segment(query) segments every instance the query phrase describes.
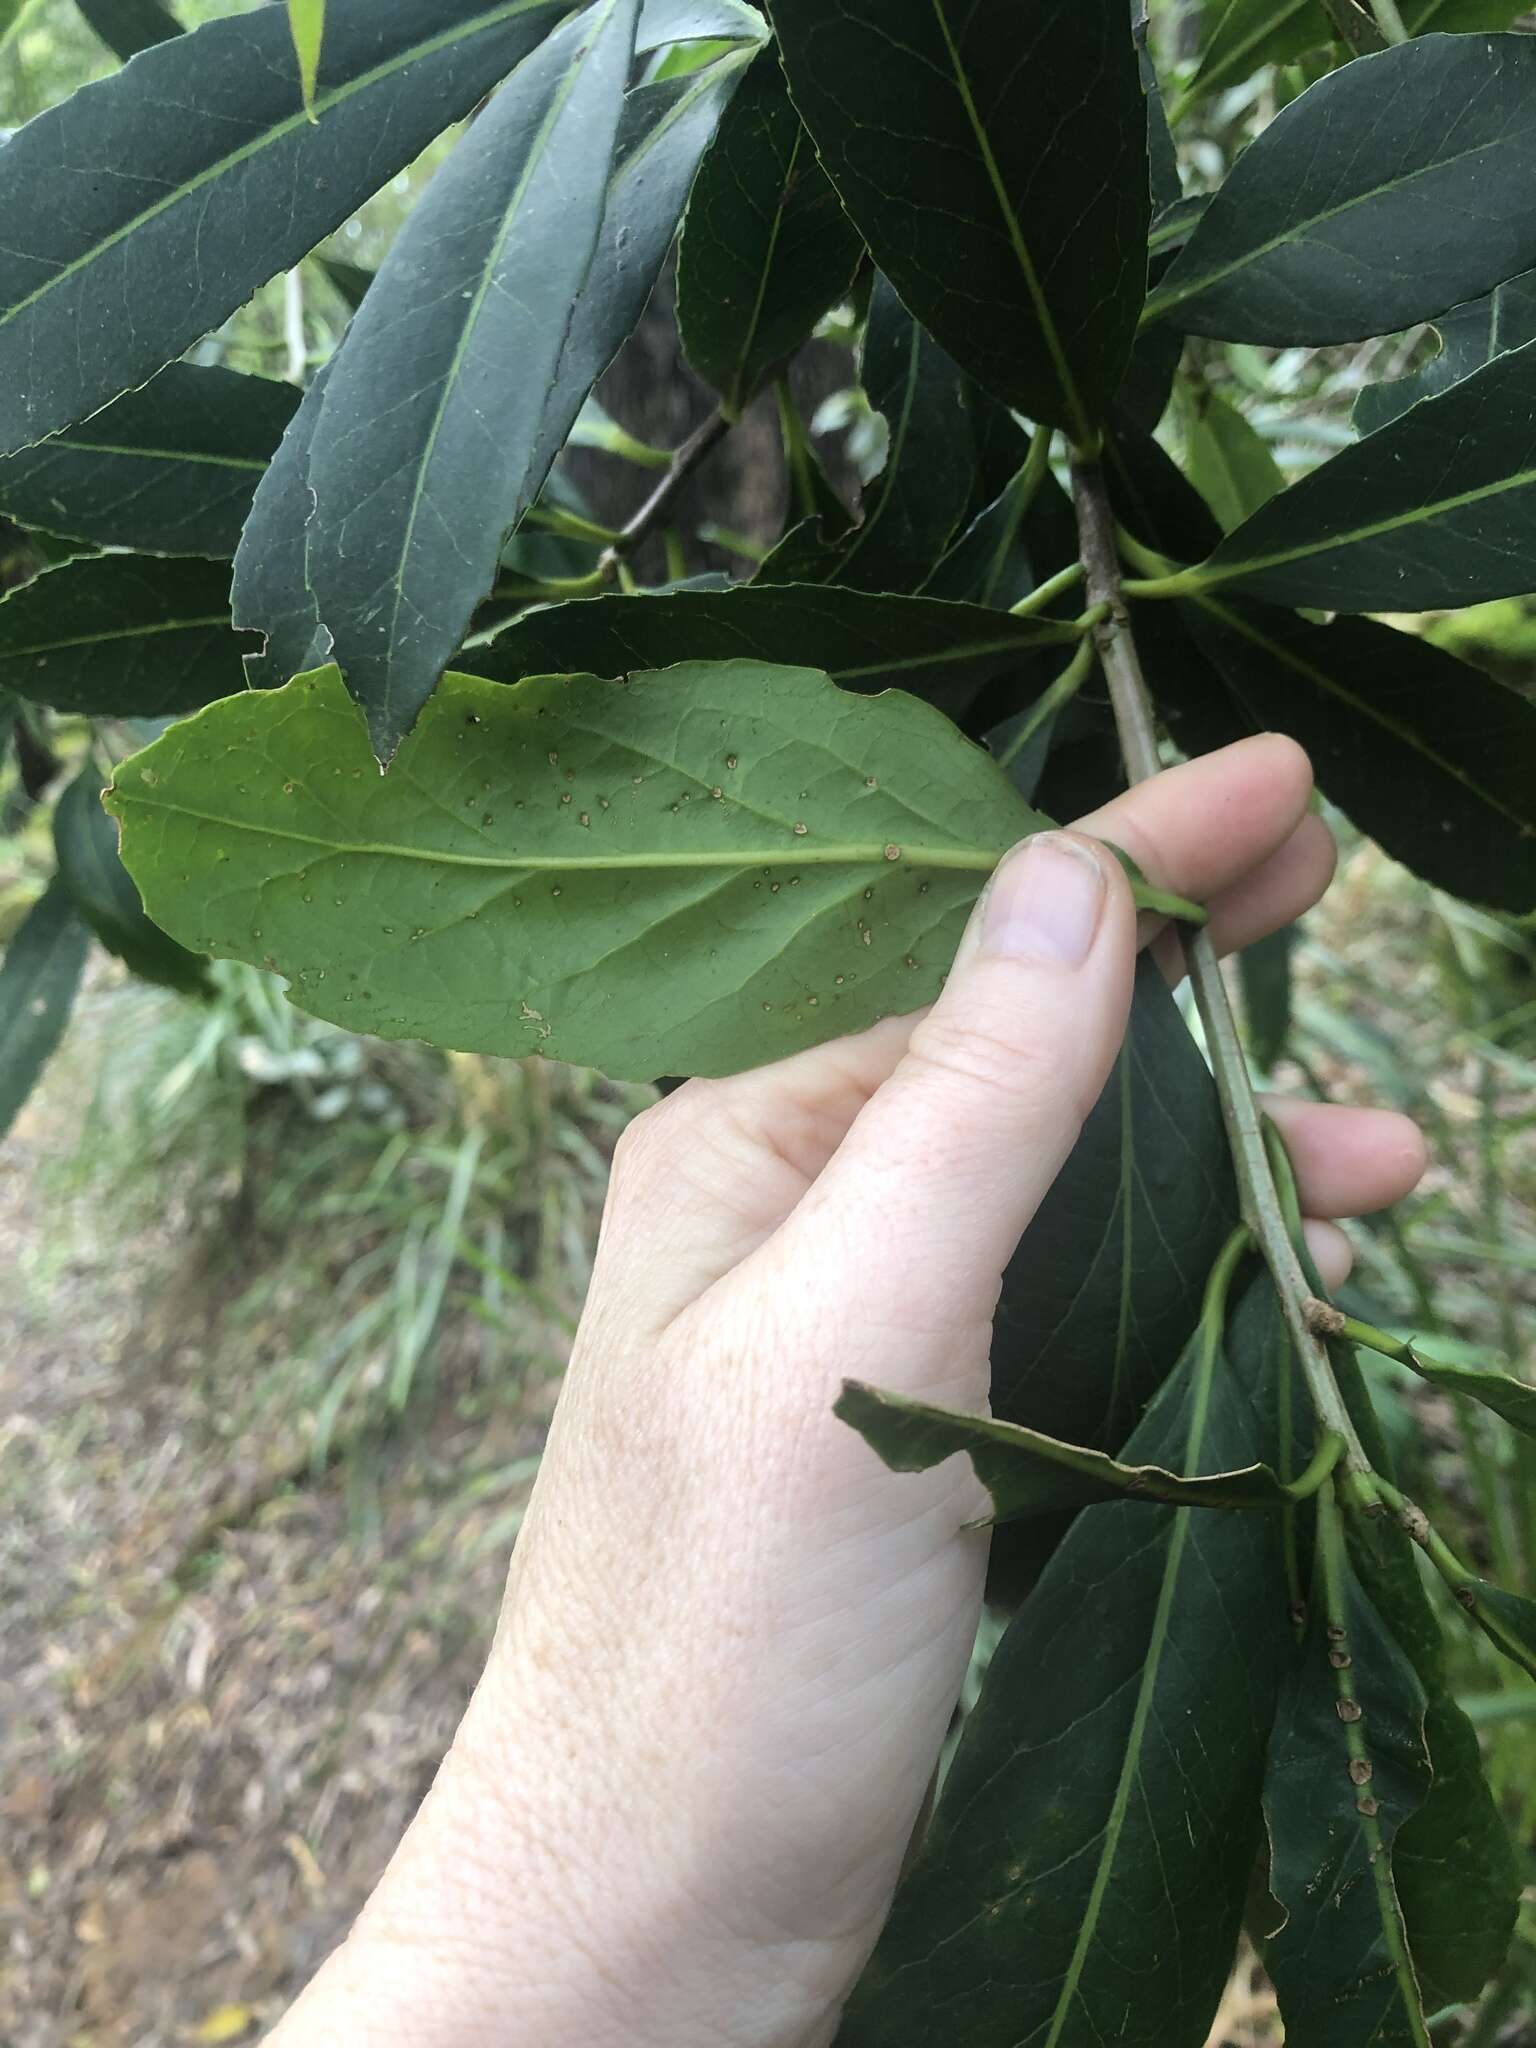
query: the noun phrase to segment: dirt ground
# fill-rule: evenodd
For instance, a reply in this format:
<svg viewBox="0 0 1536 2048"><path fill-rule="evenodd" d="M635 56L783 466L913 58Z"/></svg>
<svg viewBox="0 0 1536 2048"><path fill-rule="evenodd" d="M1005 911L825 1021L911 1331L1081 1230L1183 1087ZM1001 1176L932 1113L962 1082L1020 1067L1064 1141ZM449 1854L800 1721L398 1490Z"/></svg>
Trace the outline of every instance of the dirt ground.
<svg viewBox="0 0 1536 2048"><path fill-rule="evenodd" d="M231 1437L214 1312L186 1272L175 1239L151 1229L128 1243L83 1213L70 1231L36 1194L50 1161L75 1141L72 1069L60 1063L0 1152L0 1671L0 2035L4 2048L137 2048L252 2039L276 2016L346 1926L427 1786L474 1680L496 1612L513 1527L549 1391L467 1428L449 1418L371 1473L285 1484L295 1451L256 1425Z"/></svg>

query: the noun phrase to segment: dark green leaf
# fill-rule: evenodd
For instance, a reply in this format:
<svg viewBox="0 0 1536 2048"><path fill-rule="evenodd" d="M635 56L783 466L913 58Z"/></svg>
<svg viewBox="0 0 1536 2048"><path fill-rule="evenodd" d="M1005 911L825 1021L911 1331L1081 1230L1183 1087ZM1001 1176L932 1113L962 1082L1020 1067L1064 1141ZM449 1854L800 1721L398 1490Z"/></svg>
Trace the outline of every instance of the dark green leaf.
<svg viewBox="0 0 1536 2048"><path fill-rule="evenodd" d="M977 514L941 558L922 585L924 595L1007 610L1036 587L1037 579L1024 536L1025 517L1038 480L1021 468L994 501Z"/></svg>
<svg viewBox="0 0 1536 2048"><path fill-rule="evenodd" d="M1438 1616L1428 1603L1416 1553L1402 1530L1387 1518L1350 1517L1347 1532L1351 1563L1370 1599L1413 1664L1428 1700L1424 1724L1433 1780L1428 1797L1399 1833L1392 1866L1420 1989L1431 2008L1472 1998L1502 1962L1514 1924L1521 1885L1508 1835L1484 1775L1476 1733L1448 1691L1444 1641ZM1329 1354L1357 1430L1375 1469L1388 1473L1392 1464L1351 1347L1333 1342Z"/></svg>
<svg viewBox="0 0 1536 2048"><path fill-rule="evenodd" d="M1180 110L1212 91L1244 81L1263 65L1286 61L1332 39L1334 30L1320 0L1221 0L1206 10L1200 64L1180 100Z"/></svg>
<svg viewBox="0 0 1536 2048"><path fill-rule="evenodd" d="M1430 318L1536 265L1536 215L1529 198L1536 167L1536 45L1525 35L1426 37L1360 59L1326 76L1289 105L1244 152L1165 279L1148 299L1147 317L1171 316L1184 330L1228 340L1310 345L1357 340Z"/></svg>
<svg viewBox="0 0 1536 2048"><path fill-rule="evenodd" d="M316 505L307 536L307 577L348 687L365 709L378 753L385 757L408 729L494 580L503 542L538 492L548 466L541 433L548 391L560 365L571 306L580 298L596 249L633 45L637 0L600 0L547 41L480 114L399 234L332 365L310 443L307 480Z"/></svg>
<svg viewBox="0 0 1536 2048"><path fill-rule="evenodd" d="M0 964L0 1136L7 1131L60 1040L71 1009L88 948L88 935L62 882L55 878L21 924Z"/></svg>
<svg viewBox="0 0 1536 2048"><path fill-rule="evenodd" d="M1158 683L1184 741L1203 750L1250 732L1282 729L1310 753L1321 788L1366 832L1423 878L1462 896L1523 913L1536 903L1536 704L1416 636L1365 619L1341 619L1320 627L1287 612L1212 597L1181 608L1190 635L1211 666L1191 662L1159 673Z"/></svg>
<svg viewBox="0 0 1536 2048"><path fill-rule="evenodd" d="M573 309L557 373L546 392L532 473L545 473L564 443L593 383L637 323L671 243L700 156L742 71L745 57L737 54L678 80L636 89L628 95L599 241L584 291ZM276 685L326 659L330 647L306 573L305 520L309 517L308 447L324 398L328 364L309 391L258 494L235 565L234 600L236 622L267 637L264 654L247 658L253 682Z"/></svg>
<svg viewBox="0 0 1536 2048"><path fill-rule="evenodd" d="M1269 1073L1284 1055L1291 1025L1292 959L1299 928L1291 923L1278 929L1243 950L1239 962L1249 1052L1256 1066Z"/></svg>
<svg viewBox="0 0 1536 2048"><path fill-rule="evenodd" d="M139 895L118 854L118 832L101 805L101 776L88 764L62 793L54 812L54 836L59 878L79 913L98 939L139 977L185 992L204 992L207 987L207 963L172 940L146 917Z"/></svg>
<svg viewBox="0 0 1536 2048"><path fill-rule="evenodd" d="M632 597L614 595L540 609L524 615L486 647L466 650L462 660L471 673L513 683L527 675L587 672L614 677L683 660L751 659L774 664L823 667L841 687L872 694L896 686L960 719L992 679L1015 672L1038 651L1070 645L1073 635L1059 626L930 598L876 595L850 589L751 585L723 591L688 591Z"/></svg>
<svg viewBox="0 0 1536 2048"><path fill-rule="evenodd" d="M233 555L255 489L297 406L299 395L291 386L218 368L173 364L140 390L129 392L89 420L40 445L0 459L0 510L19 522L73 538L160 554Z"/></svg>
<svg viewBox="0 0 1536 2048"><path fill-rule="evenodd" d="M1466 1395L1496 1413L1509 1424L1526 1435L1536 1436L1536 1388L1510 1375L1451 1363L1425 1352L1418 1344L1407 1345L1403 1360L1418 1376L1450 1393Z"/></svg>
<svg viewBox="0 0 1536 2048"><path fill-rule="evenodd" d="M1169 123L1156 67L1146 45L1147 18L1143 15L1136 33L1139 75L1147 105L1150 205L1155 216L1178 204L1184 194L1176 147Z"/></svg>
<svg viewBox="0 0 1536 2048"><path fill-rule="evenodd" d="M351 311L355 311L373 282L376 272L332 255L319 255L314 259L328 280L335 288Z"/></svg>
<svg viewBox="0 0 1536 2048"><path fill-rule="evenodd" d="M770 9L795 99L849 213L904 302L958 362L1003 402L1087 440L1123 375L1145 286L1145 243L1149 212L1145 107L1125 0L1039 0L1023 17L1013 0L775 0Z"/></svg>
<svg viewBox="0 0 1536 2048"><path fill-rule="evenodd" d="M178 715L243 688L240 641L230 628L227 563L104 555L51 568L0 602L0 684L35 702L60 710L95 717L157 717Z"/></svg>
<svg viewBox="0 0 1536 2048"><path fill-rule="evenodd" d="M120 59L127 60L142 50L166 41L182 33L181 25L162 0L75 0L78 10L99 37Z"/></svg>
<svg viewBox="0 0 1536 2048"><path fill-rule="evenodd" d="M1422 2004L1393 1877L1393 1848L1400 1829L1422 1808L1433 1780L1425 1736L1426 1697L1416 1672L1347 1564L1336 1509L1328 1502L1318 1524L1319 1584L1314 1586L1312 1622L1282 1697L1271 1745L1264 1798L1269 1841L1269 1889L1284 1920L1264 1945L1264 1963L1275 1983L1288 2039L1309 2048L1357 2048L1365 2041L1391 2048L1430 2048Z"/></svg>
<svg viewBox="0 0 1536 2048"><path fill-rule="evenodd" d="M1089 1508L1078 1519L996 1652L941 1794L936 1814L838 2036L840 2048L933 2048L938 2041L992 2048L1051 2042L1058 2048L1202 2048L1229 1971L1257 1841L1264 1751L1289 1642L1278 1516L1210 1516L1183 1509L1125 1503ZM1125 1457L1187 1471L1277 1458L1276 1428L1285 1346L1273 1293L1262 1279L1249 1290L1224 1343L1192 1347L1126 1447Z"/></svg>
<svg viewBox="0 0 1536 2048"><path fill-rule="evenodd" d="M565 0L333 0L312 123L306 114L284 8L266 5L167 41L27 123L0 151L9 223L0 262L0 452L11 452L88 416L120 393L141 384L236 309L272 274L296 262L503 77L558 19Z"/></svg>
<svg viewBox="0 0 1536 2048"><path fill-rule="evenodd" d="M1241 412L1212 390L1202 389L1191 393L1183 414L1186 472L1226 532L1239 525L1284 487L1284 480L1269 445Z"/></svg>
<svg viewBox="0 0 1536 2048"><path fill-rule="evenodd" d="M1123 1441L1189 1341L1210 1265L1237 1220L1236 1196L1214 1083L1158 968L1146 960L1139 969L1129 1031L1114 1071L1064 1169L1043 1203L1004 1275L993 1343L992 1407L996 1416L1072 1441L1113 1449Z"/></svg>
<svg viewBox="0 0 1536 2048"><path fill-rule="evenodd" d="M1407 376L1366 386L1355 403L1353 419L1362 435L1375 432L1421 401L1450 388L1501 354L1536 339L1536 274L1536 270L1511 279L1483 298L1452 309L1435 323L1441 340L1441 352L1421 369Z"/></svg>
<svg viewBox="0 0 1536 2048"><path fill-rule="evenodd" d="M730 414L738 414L777 366L805 342L818 318L848 290L862 253L861 240L842 210L789 96L776 55L765 50L752 64L702 162L688 205L678 256L676 312L682 343L691 365L716 389Z"/></svg>
<svg viewBox="0 0 1536 2048"><path fill-rule="evenodd" d="M844 533L828 534L824 522L796 529L773 552L758 573L758 582L809 584L837 583L868 590L904 591L920 583L935 566L964 515L972 494L975 467L964 381L954 361L909 314L883 274L873 284L861 378L870 403L887 419L890 437L886 466L865 492L862 521Z"/></svg>
<svg viewBox="0 0 1536 2048"><path fill-rule="evenodd" d="M1290 1496L1271 1466L1256 1463L1229 1473L1181 1475L1155 1465L1129 1465L1097 1451L988 1417L970 1415L910 1400L855 1381L846 1381L833 1411L862 1436L892 1471L923 1472L957 1454L969 1454L977 1478L991 1497L993 1509L987 1521L998 1523L1125 1498L1219 1509L1280 1508Z"/></svg>

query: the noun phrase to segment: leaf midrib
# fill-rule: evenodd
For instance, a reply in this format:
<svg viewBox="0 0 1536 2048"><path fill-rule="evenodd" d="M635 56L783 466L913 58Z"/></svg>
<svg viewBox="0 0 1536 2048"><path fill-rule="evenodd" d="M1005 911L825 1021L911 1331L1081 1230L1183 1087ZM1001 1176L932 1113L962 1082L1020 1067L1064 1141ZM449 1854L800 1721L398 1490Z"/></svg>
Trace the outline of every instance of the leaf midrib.
<svg viewBox="0 0 1536 2048"><path fill-rule="evenodd" d="M1424 523L1443 514L1457 511L1536 483L1536 468L1531 468L1444 498L1430 500L1398 514L1340 533L1330 534L1291 549L1225 564L1219 561L1219 550L1202 574L1213 585L1341 548L1345 548ZM1433 398L1420 403L1434 404Z"/></svg>
<svg viewBox="0 0 1536 2048"><path fill-rule="evenodd" d="M418 62L501 23L549 5L551 0L508 0L481 15L413 45L343 85L315 97L313 114L302 108L184 182L102 238L0 314L0 329L106 254L131 235L207 185L293 133L309 127L346 100Z"/></svg>
<svg viewBox="0 0 1536 2048"><path fill-rule="evenodd" d="M0 663L87 646L175 633L188 630L231 625L228 612L207 617L189 617L148 624L135 624L102 632L49 641L19 648L0 644Z"/></svg>
<svg viewBox="0 0 1536 2048"><path fill-rule="evenodd" d="M184 463L264 472L271 458L246 457L143 445L130 446L95 442L69 435L41 444L36 453L57 455L79 453L179 464ZM8 460L16 460L35 451L28 448Z"/></svg>
<svg viewBox="0 0 1536 2048"><path fill-rule="evenodd" d="M1351 196L1338 205L1289 223L1282 231L1214 270L1207 271L1181 290L1165 285L1149 294L1139 324L1148 326L1173 308L1202 295L1278 248L1302 241L1314 229L1369 202L1412 185L1418 179L1447 170L1466 159L1500 146L1488 140Z"/></svg>
<svg viewBox="0 0 1536 2048"><path fill-rule="evenodd" d="M733 849L606 855L517 856L462 853L386 842L353 842L327 838L287 826L247 823L185 804L162 801L142 794L138 788L119 788L115 793L118 809L137 806L264 839L316 847L333 856L393 858L430 866L452 866L503 872L629 871L735 867L849 865L889 868L897 864L886 851L891 842L843 842L795 848ZM901 844L899 863L954 871L990 873L1002 854L998 848L924 847Z"/></svg>
<svg viewBox="0 0 1536 2048"><path fill-rule="evenodd" d="M930 0L950 62L953 78L1023 277L1061 389L1077 429L1077 437L1085 443L1091 441L1093 425L1082 402L1062 341L990 142L990 138L982 122L944 10L944 0Z"/></svg>
<svg viewBox="0 0 1536 2048"><path fill-rule="evenodd" d="M1135 1782L1167 1640L1193 1508L1174 1508L1167 1555L1145 1662L1122 1765L1087 1906L1043 2048L1059 2048L1080 1985L1113 1872ZM1185 1477L1197 1473L1208 1416L1217 1349L1215 1338L1207 1331L1203 1342L1199 1370L1194 1383L1184 1462Z"/></svg>

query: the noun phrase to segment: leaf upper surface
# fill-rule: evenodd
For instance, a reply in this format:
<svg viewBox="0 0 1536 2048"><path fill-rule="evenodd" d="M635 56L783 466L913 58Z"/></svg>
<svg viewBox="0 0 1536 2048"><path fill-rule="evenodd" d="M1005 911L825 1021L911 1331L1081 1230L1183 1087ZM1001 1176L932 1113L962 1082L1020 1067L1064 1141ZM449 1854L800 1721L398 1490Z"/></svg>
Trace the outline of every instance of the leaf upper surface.
<svg viewBox="0 0 1536 2048"><path fill-rule="evenodd" d="M92 418L39 445L0 459L0 509L21 524L41 527L61 535L152 553L215 557L233 554L255 490L298 405L298 393L287 384L223 369L172 363L141 389L125 394Z"/></svg>
<svg viewBox="0 0 1536 2048"><path fill-rule="evenodd" d="M1230 341L1317 345L1394 332L1476 296L1536 263L1536 47L1527 36L1510 34L1469 37L1429 35L1344 65L1301 94L1250 144L1204 212L1188 243L1148 301L1148 317L1173 317L1185 330Z"/></svg>
<svg viewBox="0 0 1536 2048"><path fill-rule="evenodd" d="M9 453L84 418L124 391L141 384L236 309L267 278L302 257L513 67L565 11L565 0L332 0L312 123L306 114L285 8L261 7L167 40L28 123L0 150L9 224L0 261L0 452Z"/></svg>
<svg viewBox="0 0 1536 2048"><path fill-rule="evenodd" d="M846 217L792 103L775 53L768 49L754 60L706 152L690 197L678 255L676 313L684 350L692 366L716 389L729 412L739 414L773 370L808 338L817 320L848 290L862 253L862 241Z"/></svg>
<svg viewBox="0 0 1536 2048"><path fill-rule="evenodd" d="M477 118L397 237L334 358L310 442L307 481L316 503L307 538L307 574L336 662L365 711L381 756L397 743L449 660L477 603L490 590L505 537L537 492L547 466L539 431L573 307L583 290L597 243L633 45L638 0L599 0L531 55Z"/></svg>
<svg viewBox="0 0 1536 2048"><path fill-rule="evenodd" d="M838 2035L839 2048L930 2048L939 2038L982 2048L1052 2043L1055 2048L1202 2048L1229 1970L1257 1840L1264 1751L1289 1640L1277 1516L1213 1516L1184 1509L1123 1503L1088 1508L1078 1519L996 1651L925 1837ZM1279 1456L1275 1436L1284 1335L1267 1282L1247 1294L1222 1346L1192 1348L1125 1448L1124 1457L1187 1472Z"/></svg>
<svg viewBox="0 0 1536 2048"><path fill-rule="evenodd" d="M75 0L78 10L98 36L117 56L125 61L143 50L182 34L181 25L162 0Z"/></svg>
<svg viewBox="0 0 1536 2048"><path fill-rule="evenodd" d="M906 305L958 362L1005 403L1087 438L1123 375L1145 287L1145 240L1149 209L1145 108L1126 8L1117 0L1042 0L1023 14L1010 0L776 0L770 10L796 102L849 213Z"/></svg>
<svg viewBox="0 0 1536 2048"><path fill-rule="evenodd" d="M685 665L618 684L589 677L532 678L513 689L465 676L447 676L382 777L360 718L333 669L210 707L119 767L107 805L122 820L124 857L152 917L191 949L238 957L288 975L299 1006L361 1030L504 1054L546 1053L630 1076L731 1071L808 1046L933 999L982 882L1003 851L1040 822L988 758L931 708L892 692L877 703L839 691L821 674L741 662ZM227 775L230 748L240 752L242 780Z"/></svg>
<svg viewBox="0 0 1536 2048"><path fill-rule="evenodd" d="M877 594L836 587L751 584L726 590L604 596L530 611L485 646L465 651L467 671L508 683L535 674L583 672L616 675L682 660L748 660L825 669L841 687L867 694L894 687L921 697L956 718L962 717L986 683L1017 668L1041 649L1056 649L1073 637L1068 628L939 599Z"/></svg>
<svg viewBox="0 0 1536 2048"><path fill-rule="evenodd" d="M1418 371L1403 377L1367 385L1356 400L1353 417L1359 432L1370 435L1422 400L1440 394L1502 354L1536 340L1536 270L1500 284L1487 296L1452 309L1436 321L1442 344L1440 354Z"/></svg>
<svg viewBox="0 0 1536 2048"><path fill-rule="evenodd" d="M240 641L229 626L229 564L110 554L63 564L44 572L0 601L0 685L54 709L94 717L176 716L243 687Z"/></svg>

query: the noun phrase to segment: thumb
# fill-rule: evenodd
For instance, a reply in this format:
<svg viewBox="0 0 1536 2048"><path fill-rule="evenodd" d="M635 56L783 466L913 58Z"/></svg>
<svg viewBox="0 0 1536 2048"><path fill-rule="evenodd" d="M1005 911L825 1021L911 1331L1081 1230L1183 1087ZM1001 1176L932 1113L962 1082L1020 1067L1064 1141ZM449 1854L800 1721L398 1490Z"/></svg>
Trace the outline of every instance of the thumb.
<svg viewBox="0 0 1536 2048"><path fill-rule="evenodd" d="M942 996L913 1032L905 1057L860 1112L832 1160L786 1227L787 1234L854 1253L836 1277L841 1307L870 1290L870 1308L887 1317L894 1298L933 1328L990 1318L1002 1270L1070 1151L1112 1068L1126 1027L1136 954L1136 913L1123 872L1106 847L1080 834L1053 832L1033 836L1004 858L976 907Z"/></svg>

